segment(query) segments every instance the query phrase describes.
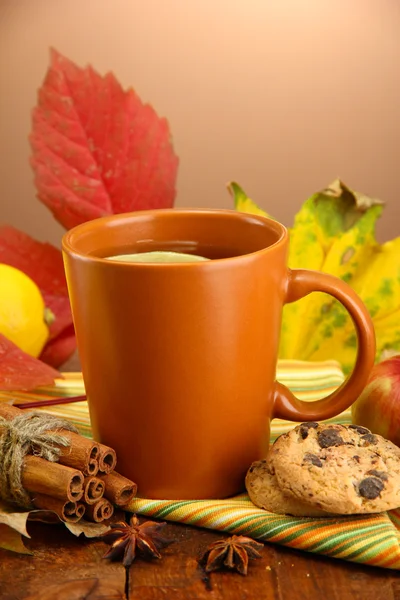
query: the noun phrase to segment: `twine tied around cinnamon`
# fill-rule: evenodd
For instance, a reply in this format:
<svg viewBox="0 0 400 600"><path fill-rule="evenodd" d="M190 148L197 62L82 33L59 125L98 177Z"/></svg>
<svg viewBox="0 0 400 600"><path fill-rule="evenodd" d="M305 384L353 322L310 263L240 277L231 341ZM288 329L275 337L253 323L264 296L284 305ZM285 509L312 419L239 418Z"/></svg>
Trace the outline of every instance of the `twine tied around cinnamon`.
<svg viewBox="0 0 400 600"><path fill-rule="evenodd" d="M77 433L77 428L67 421L47 414L36 412L32 412L27 414L19 415L10 420L0 417L1 434L0 439L0 499L27 508L32 506L30 497L22 485L22 467L24 458L28 453L56 463L61 453L59 446L67 447L71 444L66 437L56 432L61 429Z"/></svg>

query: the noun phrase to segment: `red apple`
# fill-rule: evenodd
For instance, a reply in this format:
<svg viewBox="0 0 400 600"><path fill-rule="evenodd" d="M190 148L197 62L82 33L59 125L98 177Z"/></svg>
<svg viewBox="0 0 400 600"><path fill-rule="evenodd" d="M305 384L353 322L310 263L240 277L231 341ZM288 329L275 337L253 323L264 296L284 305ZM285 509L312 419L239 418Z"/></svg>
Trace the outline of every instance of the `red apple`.
<svg viewBox="0 0 400 600"><path fill-rule="evenodd" d="M382 436L400 446L400 354L391 358L385 360L375 365L372 370L367 384L363 392L352 406L352 423L367 427L373 432Z"/></svg>

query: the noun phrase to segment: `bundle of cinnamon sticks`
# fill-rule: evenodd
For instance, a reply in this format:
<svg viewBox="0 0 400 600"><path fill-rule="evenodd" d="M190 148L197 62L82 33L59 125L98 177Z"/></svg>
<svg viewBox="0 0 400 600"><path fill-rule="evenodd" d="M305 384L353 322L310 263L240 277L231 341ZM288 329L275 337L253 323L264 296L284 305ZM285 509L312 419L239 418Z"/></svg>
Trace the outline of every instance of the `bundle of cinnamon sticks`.
<svg viewBox="0 0 400 600"><path fill-rule="evenodd" d="M70 431L63 429L56 432L69 440L70 445L66 447L59 445L60 455L58 462L51 462L29 453L23 460L21 479L23 487L28 493L35 508L53 511L64 521L77 523L83 516L88 520L99 523L110 518L114 511L114 506L125 507L136 494L137 485L115 471L117 459L115 451L111 448ZM13 406L0 403L0 416L10 421L25 412Z"/></svg>

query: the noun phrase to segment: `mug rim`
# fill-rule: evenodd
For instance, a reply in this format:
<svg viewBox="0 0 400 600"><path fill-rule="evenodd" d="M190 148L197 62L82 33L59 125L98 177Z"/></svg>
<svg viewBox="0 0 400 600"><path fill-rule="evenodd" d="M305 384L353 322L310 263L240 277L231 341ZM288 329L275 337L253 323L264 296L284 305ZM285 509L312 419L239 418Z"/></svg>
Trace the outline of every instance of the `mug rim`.
<svg viewBox="0 0 400 600"><path fill-rule="evenodd" d="M67 231L62 237L62 252L96 263L111 265L115 268L163 268L167 267L172 268L203 268L222 261L230 261L261 254L280 247L288 241L288 230L282 223L266 216L229 209L192 207L181 207L175 208L149 209L113 214L83 222ZM236 256L214 259L210 261L165 263L149 262L134 262L112 261L107 258L93 255L78 249L74 243L74 237L94 229L98 229L107 224L114 223L143 216L163 217L163 215L178 214L182 215L196 213L205 215L220 214L235 219L253 221L266 225L266 224L278 234L278 239L264 248Z"/></svg>

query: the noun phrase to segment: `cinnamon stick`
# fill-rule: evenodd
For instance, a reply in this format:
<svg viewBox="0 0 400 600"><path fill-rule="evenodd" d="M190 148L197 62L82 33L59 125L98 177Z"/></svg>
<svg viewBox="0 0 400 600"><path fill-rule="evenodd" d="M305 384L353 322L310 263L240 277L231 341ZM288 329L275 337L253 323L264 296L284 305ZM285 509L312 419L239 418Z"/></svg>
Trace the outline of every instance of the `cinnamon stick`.
<svg viewBox="0 0 400 600"><path fill-rule="evenodd" d="M32 500L35 507L39 509L54 511L63 521L75 523L79 521L83 516L85 512L85 507L83 503L71 502L69 501L65 502L59 499L49 496L41 494L37 494Z"/></svg>
<svg viewBox="0 0 400 600"><path fill-rule="evenodd" d="M84 494L83 499L85 503L89 504L93 504L102 498L105 490L105 482L100 479L101 478L89 476L84 479Z"/></svg>
<svg viewBox="0 0 400 600"><path fill-rule="evenodd" d="M66 437L70 443L69 448L61 447L60 463L81 470L84 475L90 475L95 476L99 469L98 457L99 453L99 447L97 443L82 436L76 433L65 430L61 430L60 433Z"/></svg>
<svg viewBox="0 0 400 600"><path fill-rule="evenodd" d="M75 469L31 455L27 455L23 461L21 476L21 482L24 489L28 492L48 495L63 501L78 502L82 497L84 492L83 488L84 478L81 472Z"/></svg>
<svg viewBox="0 0 400 600"><path fill-rule="evenodd" d="M80 470L85 475L96 475L98 471L99 467L98 461L100 452L99 444L76 433L63 429L51 433L57 433L67 438L70 444L68 447L60 446L59 447L61 453L58 463ZM24 411L10 405L0 403L0 415L6 419L11 420L15 417L24 414Z"/></svg>
<svg viewBox="0 0 400 600"><path fill-rule="evenodd" d="M99 458L99 471L108 474L114 470L117 462L117 458L115 450L105 445L100 443L99 446L100 451Z"/></svg>
<svg viewBox="0 0 400 600"><path fill-rule="evenodd" d="M111 503L105 498L102 498L94 504L87 505L85 511L85 515L87 519L98 523L110 518L113 515L114 509Z"/></svg>
<svg viewBox="0 0 400 600"><path fill-rule="evenodd" d="M111 473L99 476L105 484L104 496L113 504L119 506L124 506L128 504L136 494L137 490L137 485L133 482L118 473L114 471Z"/></svg>

